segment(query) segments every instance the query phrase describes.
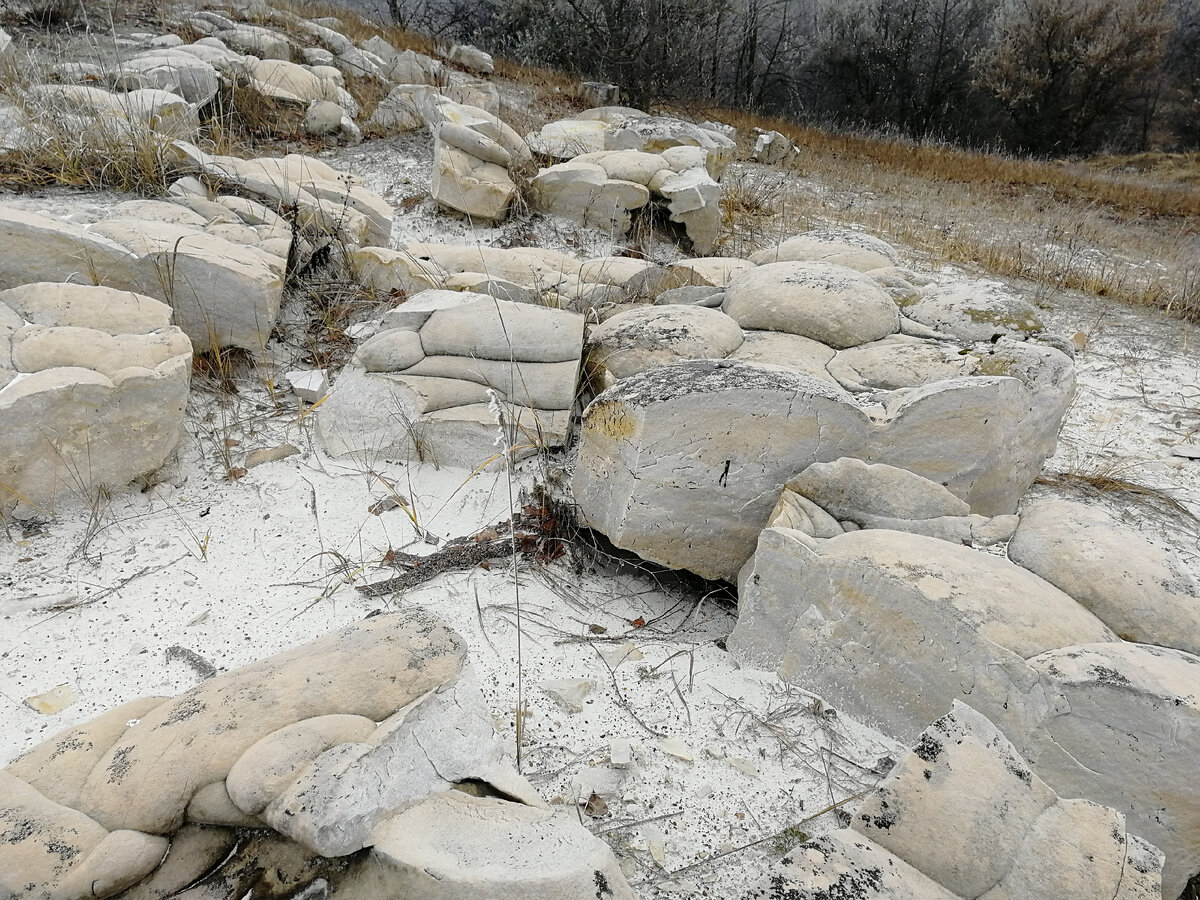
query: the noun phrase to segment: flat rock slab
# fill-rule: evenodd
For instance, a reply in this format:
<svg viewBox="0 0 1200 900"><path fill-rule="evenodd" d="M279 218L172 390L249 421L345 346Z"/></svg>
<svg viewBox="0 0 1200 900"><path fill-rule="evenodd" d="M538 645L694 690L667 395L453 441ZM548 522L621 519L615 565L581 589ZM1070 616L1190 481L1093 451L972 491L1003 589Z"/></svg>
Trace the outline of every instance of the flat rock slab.
<svg viewBox="0 0 1200 900"><path fill-rule="evenodd" d="M820 542L786 529L771 528L762 532L755 555L739 578L739 618L727 646L746 665L777 669L782 677L809 688L859 718L879 724L887 732L910 742L957 699L968 700L978 711L1006 722L1037 722L1046 710L1045 694L1025 659L1070 644L1119 641L1106 626L1062 592L1004 558L919 535L883 530L854 531Z"/></svg>
<svg viewBox="0 0 1200 900"><path fill-rule="evenodd" d="M998 336L1023 336L1044 329L1035 307L994 282L970 282L928 287L915 302L906 302L902 309L906 317L940 332L965 341L989 341Z"/></svg>

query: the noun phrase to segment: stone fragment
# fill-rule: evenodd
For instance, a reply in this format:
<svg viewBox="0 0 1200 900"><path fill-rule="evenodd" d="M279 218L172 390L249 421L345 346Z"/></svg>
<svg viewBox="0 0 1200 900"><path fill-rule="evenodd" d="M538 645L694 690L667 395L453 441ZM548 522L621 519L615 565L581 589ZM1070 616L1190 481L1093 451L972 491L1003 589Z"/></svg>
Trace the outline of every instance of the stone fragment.
<svg viewBox="0 0 1200 900"><path fill-rule="evenodd" d="M784 165L795 156L796 150L795 146L785 135L773 130L764 131L760 130L756 138L752 152L753 158L764 165L777 166Z"/></svg>
<svg viewBox="0 0 1200 900"><path fill-rule="evenodd" d="M72 705L79 700L79 695L70 685L64 683L40 694L29 697L23 701L26 706L35 711L44 715L53 715Z"/></svg>
<svg viewBox="0 0 1200 900"><path fill-rule="evenodd" d="M451 50L447 58L450 63L459 65L471 71L482 74L492 74L494 70L494 64L491 55L473 46L469 45L455 45Z"/></svg>
<svg viewBox="0 0 1200 900"><path fill-rule="evenodd" d="M697 167L670 176L657 183L653 190L666 199L672 221L683 224L695 253L702 255L712 252L720 232L722 222L721 199L724 191L704 167Z"/></svg>
<svg viewBox="0 0 1200 900"><path fill-rule="evenodd" d="M928 519L940 516L966 516L971 512L968 504L940 485L909 471L884 464L869 464L858 459L846 457L827 463L814 463L788 482L786 488L805 496L839 520L849 519L858 522L863 515L887 516L902 519Z"/></svg>
<svg viewBox="0 0 1200 900"><path fill-rule="evenodd" d="M633 895L608 845L592 835L572 815L555 815L548 811L488 797L476 798L459 791L449 791L433 797L379 824L372 834L371 853L354 875L339 888L338 896L350 900L371 900L388 895L443 900L472 897L512 900L575 898L600 896L607 900L633 900Z"/></svg>
<svg viewBox="0 0 1200 900"><path fill-rule="evenodd" d="M595 682L587 679L551 679L538 682L538 687L544 691L569 713L576 714L583 711L585 701L595 688Z"/></svg>
<svg viewBox="0 0 1200 900"><path fill-rule="evenodd" d="M302 400L311 403L316 403L322 400L328 391L328 380L325 370L294 370L286 373L285 378L292 387L293 392Z"/></svg>
<svg viewBox="0 0 1200 900"><path fill-rule="evenodd" d="M261 465L282 460L300 453L300 449L288 442L274 447L252 450L246 454L245 463L245 468L251 469Z"/></svg>

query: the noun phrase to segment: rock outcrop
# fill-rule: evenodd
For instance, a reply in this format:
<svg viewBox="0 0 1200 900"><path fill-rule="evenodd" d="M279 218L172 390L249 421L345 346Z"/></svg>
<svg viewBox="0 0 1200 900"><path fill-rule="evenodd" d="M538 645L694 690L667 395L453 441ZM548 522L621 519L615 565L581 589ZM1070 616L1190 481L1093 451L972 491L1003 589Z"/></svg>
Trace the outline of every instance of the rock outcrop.
<svg viewBox="0 0 1200 900"><path fill-rule="evenodd" d="M929 726L885 781L860 804L848 827L797 846L746 899L785 897L801 900L836 897L953 900L960 898L1024 898L1038 896L1083 900L1098 897L1145 900L1162 896L1163 853L1129 829L1122 812L1084 799L1063 799L1031 770L1015 748L993 724L970 707L956 702L950 712Z"/></svg>
<svg viewBox="0 0 1200 900"><path fill-rule="evenodd" d="M461 896L460 890L499 891L488 896L524 896L532 888L562 892L591 884L600 872L616 897L632 897L608 848L573 820L551 816L545 804L510 765L468 669L464 641L428 612L414 610L380 615L269 659L213 678L177 698L136 700L37 746L0 772L5 804L0 823L11 839L0 844L0 888L15 896L111 897L132 886L156 885L155 897L173 895L229 855L228 827L273 829L288 839L247 840L221 865L227 879L240 858L253 865L264 852L280 853L280 868L303 874L310 860L371 850L348 866L323 870L355 898L422 889L424 896ZM461 783L487 786L494 799L471 799L454 790ZM515 859L511 850L493 858L497 842L520 848ZM436 872L443 864L454 883L440 886ZM541 861L535 874L518 865ZM434 809L442 828L430 825Z"/></svg>
<svg viewBox="0 0 1200 900"><path fill-rule="evenodd" d="M731 360L682 362L647 370L616 384L594 400L584 414L573 491L585 519L621 547L658 562L716 578L733 579L748 557L785 483L811 464L849 456L902 468L941 484L982 517L1012 513L1053 447L1064 408L1048 403L1017 377L979 377L936 382L891 400L882 414L867 415L843 390L799 371ZM1056 396L1069 394L1062 384Z"/></svg>
<svg viewBox="0 0 1200 900"><path fill-rule="evenodd" d="M47 283L34 283L0 292L0 516L6 517L20 501L44 512L52 509L57 495L73 492L86 501L100 488L117 488L163 464L181 439L190 379L192 348L187 336L171 322L171 308L149 297L105 287Z"/></svg>
<svg viewBox="0 0 1200 900"><path fill-rule="evenodd" d="M565 443L570 410L575 402L583 336L583 317L571 312L506 301L467 292L429 291L398 307L379 333L362 345L348 367L341 374L318 414L318 432L327 451L336 456L354 452L407 453L443 464L474 468L501 457L509 448L519 456Z"/></svg>

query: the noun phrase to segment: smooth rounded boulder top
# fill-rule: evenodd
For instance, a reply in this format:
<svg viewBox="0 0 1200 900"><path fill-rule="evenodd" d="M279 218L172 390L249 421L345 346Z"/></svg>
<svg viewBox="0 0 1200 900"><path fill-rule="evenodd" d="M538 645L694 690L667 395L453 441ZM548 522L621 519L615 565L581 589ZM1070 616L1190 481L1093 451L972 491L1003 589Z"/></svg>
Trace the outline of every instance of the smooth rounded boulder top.
<svg viewBox="0 0 1200 900"><path fill-rule="evenodd" d="M869 277L847 267L821 262L783 262L764 264L736 276L727 286L723 310L744 328L786 332L807 337L839 350L878 340L899 330L899 309L889 295Z"/></svg>

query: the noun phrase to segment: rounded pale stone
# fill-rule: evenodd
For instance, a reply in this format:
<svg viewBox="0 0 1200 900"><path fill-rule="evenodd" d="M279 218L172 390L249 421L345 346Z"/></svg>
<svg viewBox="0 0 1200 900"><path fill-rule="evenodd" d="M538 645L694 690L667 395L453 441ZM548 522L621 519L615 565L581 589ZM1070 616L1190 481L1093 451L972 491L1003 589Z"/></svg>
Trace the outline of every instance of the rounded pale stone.
<svg viewBox="0 0 1200 900"><path fill-rule="evenodd" d="M1013 294L999 283L981 281L929 287L925 290L917 301L904 304L903 310L906 317L940 332L962 340L977 341L989 341L998 336L1015 336L1019 338L1044 329L1035 307Z"/></svg>
<svg viewBox="0 0 1200 900"><path fill-rule="evenodd" d="M362 716L329 715L304 720L285 727L263 738L247 750L231 768L226 784L230 799L245 813L258 815L289 786L294 782L298 773L321 753L338 744L363 741L375 731L376 723Z"/></svg>
<svg viewBox="0 0 1200 900"><path fill-rule="evenodd" d="M862 272L885 267L897 266L900 262L898 253L889 243L871 235L847 229L821 229L800 234L786 240L777 246L751 255L750 260L759 264L792 261L816 261L839 265Z"/></svg>
<svg viewBox="0 0 1200 900"><path fill-rule="evenodd" d="M418 363L425 356L420 336L417 332L404 329L392 328L374 335L359 348L354 357L353 362L362 367L368 372L395 372L402 371Z"/></svg>
<svg viewBox="0 0 1200 900"><path fill-rule="evenodd" d="M1050 500L1033 504L1022 511L1020 524L1007 550L1010 558L1075 598L1126 640L1175 648L1200 654L1200 586L1170 547L1151 542L1136 529L1123 525L1099 507L1063 500Z"/></svg>
<svg viewBox="0 0 1200 900"><path fill-rule="evenodd" d="M827 263L782 262L763 265L737 276L727 287L723 309L744 328L780 331L801 335L839 349L855 346L877 340L899 330L898 309L889 296L870 278L851 269Z"/></svg>
<svg viewBox="0 0 1200 900"><path fill-rule="evenodd" d="M699 307L666 305L633 309L619 314L592 328L587 341L588 366L608 371L613 378L621 379L655 366L684 359L723 359L738 348L743 340L742 330L732 319L718 310Z"/></svg>

